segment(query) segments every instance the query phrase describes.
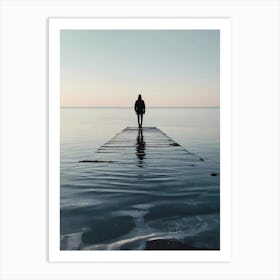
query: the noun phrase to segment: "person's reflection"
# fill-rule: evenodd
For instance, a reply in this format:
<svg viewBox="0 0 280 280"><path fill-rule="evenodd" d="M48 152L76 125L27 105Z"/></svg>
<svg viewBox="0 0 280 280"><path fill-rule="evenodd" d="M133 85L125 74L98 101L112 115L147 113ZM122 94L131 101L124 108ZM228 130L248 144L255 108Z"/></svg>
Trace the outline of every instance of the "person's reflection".
<svg viewBox="0 0 280 280"><path fill-rule="evenodd" d="M136 154L138 158L138 167L143 167L143 160L145 156L145 142L144 140L142 128L139 128L138 131L138 133L136 147Z"/></svg>

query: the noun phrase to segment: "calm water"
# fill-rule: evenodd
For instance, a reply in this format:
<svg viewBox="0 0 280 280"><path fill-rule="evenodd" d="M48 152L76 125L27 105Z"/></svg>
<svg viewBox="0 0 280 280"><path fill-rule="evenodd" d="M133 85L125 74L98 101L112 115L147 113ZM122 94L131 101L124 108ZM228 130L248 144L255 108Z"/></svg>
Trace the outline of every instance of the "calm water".
<svg viewBox="0 0 280 280"><path fill-rule="evenodd" d="M131 161L130 167L110 164L89 164L79 163L80 160L91 160L96 158L98 149L115 135L127 127L136 127L136 116L132 109L76 108L72 109L66 108L61 110L61 250L68 250L86 249L93 250L144 249L148 240L156 240L160 239L177 240L194 248L211 249L218 249L220 225L219 220L219 176L210 176L209 172L219 173L219 115L221 111L217 108L185 109L148 108L144 120L144 126L157 127L171 138L189 151L204 159L203 165L197 167L199 172L206 166L210 168L203 176L192 176L184 174L185 166L183 161L177 166L170 167L168 162L155 161L152 157L154 149L147 143L145 160L140 168ZM144 169L147 176L138 180ZM134 178L137 174L138 181ZM167 168L171 171L166 172Z"/></svg>

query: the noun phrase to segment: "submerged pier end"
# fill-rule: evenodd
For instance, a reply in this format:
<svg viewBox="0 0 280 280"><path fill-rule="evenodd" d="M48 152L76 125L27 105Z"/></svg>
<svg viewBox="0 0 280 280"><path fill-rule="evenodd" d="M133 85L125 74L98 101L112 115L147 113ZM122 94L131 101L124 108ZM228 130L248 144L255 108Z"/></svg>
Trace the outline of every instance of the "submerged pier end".
<svg viewBox="0 0 280 280"><path fill-rule="evenodd" d="M132 127L128 127L117 134L109 141L99 148L93 160L82 160L78 162L83 162L110 163L114 162L132 164L139 163L135 165L141 167L145 161L146 168L156 160L163 161L169 165L175 158L179 165L180 160L189 161L192 167L195 161L205 161L201 157L190 152L173 140L158 128L154 127L146 127L142 128Z"/></svg>

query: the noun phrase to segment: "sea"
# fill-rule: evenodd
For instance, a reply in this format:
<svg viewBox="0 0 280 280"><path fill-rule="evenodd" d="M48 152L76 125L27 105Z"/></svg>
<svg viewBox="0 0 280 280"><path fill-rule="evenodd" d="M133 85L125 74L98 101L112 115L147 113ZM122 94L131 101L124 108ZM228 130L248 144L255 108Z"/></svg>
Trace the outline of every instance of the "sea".
<svg viewBox="0 0 280 280"><path fill-rule="evenodd" d="M99 148L109 141L116 135L128 127L137 127L137 116L132 108L109 108L89 107L77 108L69 107L60 109L60 250L158 250L175 249L204 250L220 250L220 109L216 107L206 108L147 108L143 122L143 135L145 139L145 127L156 127L188 152L204 160L201 164L213 168L204 176L184 176L184 162L177 158L179 168L172 166L175 170L163 168L168 162L156 162L153 166L157 172L150 172L148 159L153 155L149 150L147 144L145 159L140 167L131 162L132 168L138 175L145 174L141 180L129 176L129 171L118 165L109 162L99 163L93 162L86 164L80 162L95 160ZM172 177L166 170L173 174L182 174Z"/></svg>

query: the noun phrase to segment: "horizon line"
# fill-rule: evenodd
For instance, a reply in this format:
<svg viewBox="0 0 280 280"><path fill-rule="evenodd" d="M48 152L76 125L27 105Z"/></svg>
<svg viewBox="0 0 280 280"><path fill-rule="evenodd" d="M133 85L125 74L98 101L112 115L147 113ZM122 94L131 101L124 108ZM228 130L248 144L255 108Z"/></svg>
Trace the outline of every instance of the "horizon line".
<svg viewBox="0 0 280 280"><path fill-rule="evenodd" d="M83 108L101 108L99 109L106 108L115 108L124 109L128 109L135 108L132 106L60 106L61 109L73 109L78 108L76 109ZM170 109L177 108L188 108L192 109L205 108L220 108L220 106L146 106L146 108L161 108L165 109L170 108Z"/></svg>

